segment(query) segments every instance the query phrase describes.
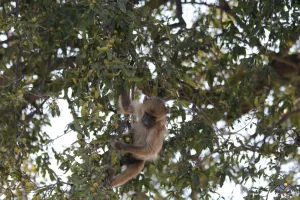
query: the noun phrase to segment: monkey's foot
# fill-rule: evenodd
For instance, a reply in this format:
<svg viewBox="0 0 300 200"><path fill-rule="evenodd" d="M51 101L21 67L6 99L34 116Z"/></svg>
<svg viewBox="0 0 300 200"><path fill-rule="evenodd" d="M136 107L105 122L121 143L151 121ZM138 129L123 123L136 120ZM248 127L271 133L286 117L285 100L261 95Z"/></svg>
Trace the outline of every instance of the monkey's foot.
<svg viewBox="0 0 300 200"><path fill-rule="evenodd" d="M122 145L122 142L116 139L112 139L111 141L110 139L110 144L113 148L118 149L120 149Z"/></svg>
<svg viewBox="0 0 300 200"><path fill-rule="evenodd" d="M104 169L104 173L105 172L107 176L107 180L106 185L108 188L111 188L111 184L113 180L114 175L115 177L116 171L113 167L109 165L105 165Z"/></svg>

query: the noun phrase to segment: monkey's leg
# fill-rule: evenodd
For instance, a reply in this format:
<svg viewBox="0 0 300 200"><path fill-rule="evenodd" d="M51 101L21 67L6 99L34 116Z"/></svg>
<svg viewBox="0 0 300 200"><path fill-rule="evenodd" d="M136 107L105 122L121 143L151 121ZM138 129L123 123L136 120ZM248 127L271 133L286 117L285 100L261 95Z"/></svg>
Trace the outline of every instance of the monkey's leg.
<svg viewBox="0 0 300 200"><path fill-rule="evenodd" d="M119 103L120 111L125 114L133 114L134 112L134 105L129 96L126 92L122 92L119 98Z"/></svg>
<svg viewBox="0 0 300 200"><path fill-rule="evenodd" d="M114 177L111 183L111 187L117 187L122 185L133 178L134 178L143 170L145 161L141 160L134 159L136 160L131 160L131 162L128 162L125 170L120 174Z"/></svg>

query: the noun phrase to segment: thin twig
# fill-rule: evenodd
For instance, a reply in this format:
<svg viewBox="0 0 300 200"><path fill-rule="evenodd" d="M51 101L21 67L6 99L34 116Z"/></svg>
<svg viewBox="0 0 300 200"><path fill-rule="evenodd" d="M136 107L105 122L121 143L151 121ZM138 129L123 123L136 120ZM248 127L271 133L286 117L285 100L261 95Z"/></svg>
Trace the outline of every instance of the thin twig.
<svg viewBox="0 0 300 200"><path fill-rule="evenodd" d="M70 131L66 131L62 134L53 139L49 140L45 145L45 146L49 144L62 137L71 132L71 129Z"/></svg>
<svg viewBox="0 0 300 200"><path fill-rule="evenodd" d="M1 41L0 40L0 45L11 42L12 41L19 39L17 36L13 36L9 37L7 40Z"/></svg>

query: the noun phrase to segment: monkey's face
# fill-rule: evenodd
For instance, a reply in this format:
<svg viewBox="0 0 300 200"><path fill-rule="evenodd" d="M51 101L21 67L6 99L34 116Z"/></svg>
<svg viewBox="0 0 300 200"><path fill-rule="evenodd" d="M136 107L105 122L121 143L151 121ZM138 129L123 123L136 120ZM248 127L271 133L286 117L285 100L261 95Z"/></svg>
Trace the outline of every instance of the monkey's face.
<svg viewBox="0 0 300 200"><path fill-rule="evenodd" d="M157 118L151 115L146 112L144 112L144 113L141 120L142 120L142 122L147 128L151 128L155 123Z"/></svg>
<svg viewBox="0 0 300 200"><path fill-rule="evenodd" d="M155 123L157 120L161 120L167 114L168 110L165 105L164 101L161 98L157 97L149 97L145 96L143 103L144 112L142 117L142 121L145 126L149 128L150 127L155 124Z"/></svg>

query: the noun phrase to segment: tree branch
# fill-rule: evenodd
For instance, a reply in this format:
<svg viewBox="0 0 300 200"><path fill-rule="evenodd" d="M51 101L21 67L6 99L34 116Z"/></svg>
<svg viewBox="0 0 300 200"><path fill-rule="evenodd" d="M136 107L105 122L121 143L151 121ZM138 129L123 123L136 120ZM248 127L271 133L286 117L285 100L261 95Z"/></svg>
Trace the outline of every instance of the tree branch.
<svg viewBox="0 0 300 200"><path fill-rule="evenodd" d="M184 2L181 4L190 4L203 5L208 7L217 8L215 7L219 8L217 5L213 4L209 4L205 2Z"/></svg>
<svg viewBox="0 0 300 200"><path fill-rule="evenodd" d="M281 63L283 63L287 65L291 66L296 69L299 69L300 67L300 65L298 64L296 64L290 61L283 58L281 58L277 56L274 55L270 57L272 58L272 59L277 61Z"/></svg>
<svg viewBox="0 0 300 200"><path fill-rule="evenodd" d="M300 113L300 108L299 108L295 110L290 112L283 115L277 123L277 125L279 125L284 122L291 117L292 117Z"/></svg>
<svg viewBox="0 0 300 200"><path fill-rule="evenodd" d="M182 8L182 4L181 0L176 0L176 17L177 17L179 21L180 22L176 23L170 25L171 28L186 27L186 23L183 18L182 15L183 15Z"/></svg>
<svg viewBox="0 0 300 200"><path fill-rule="evenodd" d="M144 5L152 9L156 9L160 7L161 5L165 4L170 0L151 0L149 1Z"/></svg>

